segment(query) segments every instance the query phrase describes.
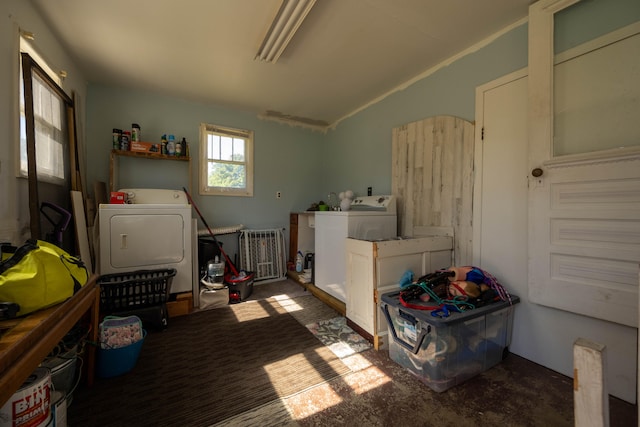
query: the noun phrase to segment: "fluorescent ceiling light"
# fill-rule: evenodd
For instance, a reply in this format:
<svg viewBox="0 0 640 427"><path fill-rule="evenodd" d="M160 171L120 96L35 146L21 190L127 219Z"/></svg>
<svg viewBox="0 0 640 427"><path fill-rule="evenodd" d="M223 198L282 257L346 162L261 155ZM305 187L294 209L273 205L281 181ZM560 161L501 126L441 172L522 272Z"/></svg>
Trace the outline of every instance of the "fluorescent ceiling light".
<svg viewBox="0 0 640 427"><path fill-rule="evenodd" d="M275 63L286 48L295 33L317 0L283 0L280 8L255 58L253 59Z"/></svg>

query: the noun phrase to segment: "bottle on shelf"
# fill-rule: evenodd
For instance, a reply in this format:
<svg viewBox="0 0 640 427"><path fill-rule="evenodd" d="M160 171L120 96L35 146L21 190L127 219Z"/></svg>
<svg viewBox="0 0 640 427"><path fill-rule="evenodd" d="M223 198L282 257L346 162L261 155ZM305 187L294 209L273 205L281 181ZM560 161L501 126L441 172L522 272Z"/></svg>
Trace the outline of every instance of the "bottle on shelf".
<svg viewBox="0 0 640 427"><path fill-rule="evenodd" d="M183 146L181 141L177 141L176 143L175 150L175 155L178 156L182 156L183 150Z"/></svg>
<svg viewBox="0 0 640 427"><path fill-rule="evenodd" d="M131 136L131 132L127 131L124 131L121 136L121 140L120 149L124 151L129 151L130 147Z"/></svg>
<svg viewBox="0 0 640 427"><path fill-rule="evenodd" d="M169 135L167 145L167 154L170 156L174 156L176 153L175 136L173 135Z"/></svg>
<svg viewBox="0 0 640 427"><path fill-rule="evenodd" d="M298 251L296 258L296 272L301 273L303 270L303 264L304 260L303 255L301 251Z"/></svg>
<svg viewBox="0 0 640 427"><path fill-rule="evenodd" d="M121 140L122 131L123 130L114 128L113 131L112 141L112 145L113 149L119 150L121 146L121 144L120 146Z"/></svg>
<svg viewBox="0 0 640 427"><path fill-rule="evenodd" d="M135 123L133 123L132 126L131 137L131 141L134 142L140 142L141 140L140 128L139 124Z"/></svg>
<svg viewBox="0 0 640 427"><path fill-rule="evenodd" d="M184 156L189 156L188 145L185 137L183 137L181 143L181 155Z"/></svg>
<svg viewBox="0 0 640 427"><path fill-rule="evenodd" d="M166 155L168 154L167 147L167 140L166 135L163 134L161 138L161 153L162 155Z"/></svg>

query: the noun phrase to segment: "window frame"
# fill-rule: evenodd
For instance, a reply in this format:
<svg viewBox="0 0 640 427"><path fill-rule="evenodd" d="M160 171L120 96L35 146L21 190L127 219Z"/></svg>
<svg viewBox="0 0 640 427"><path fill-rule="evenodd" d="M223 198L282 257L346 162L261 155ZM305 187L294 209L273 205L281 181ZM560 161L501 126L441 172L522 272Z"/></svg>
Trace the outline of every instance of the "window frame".
<svg viewBox="0 0 640 427"><path fill-rule="evenodd" d="M28 192L29 196L30 228L32 236L40 236L40 206L38 190L38 182L41 181L38 177L37 169L35 119L33 101L33 81L34 73L40 79L62 100L65 111L65 118L67 122L67 133L68 139L63 149L63 167L65 179L55 182L62 185L66 184L69 178L72 163L76 159L71 155L75 146L74 105L73 101L35 60L27 52L21 52L22 73L24 89L25 126L26 136Z"/></svg>
<svg viewBox="0 0 640 427"><path fill-rule="evenodd" d="M640 146L635 146L621 148L605 149L575 154L555 154L553 145L554 139L554 68L559 57L565 61L570 53L578 51L583 47L578 46L556 55L554 47L554 19L556 14L584 0L540 0L530 6L529 14L528 53L529 106L529 141L536 141L536 144L530 144L529 150L530 162L536 163L538 159L548 159L537 163L547 166L572 164L576 162L593 161L640 155ZM598 37L589 42L581 45L602 43L601 40L608 39L607 43L613 43L638 32L634 29L637 24L632 24Z"/></svg>
<svg viewBox="0 0 640 427"><path fill-rule="evenodd" d="M226 196L253 197L254 179L254 132L250 130L246 130L215 125L213 124L201 123L200 128L200 148L199 152L200 156L199 167L199 194L204 195ZM215 161L209 158L208 147L208 136L212 134L226 137L243 139L245 142L245 159L242 163L245 168L245 186L241 188L208 186L208 172L209 164Z"/></svg>

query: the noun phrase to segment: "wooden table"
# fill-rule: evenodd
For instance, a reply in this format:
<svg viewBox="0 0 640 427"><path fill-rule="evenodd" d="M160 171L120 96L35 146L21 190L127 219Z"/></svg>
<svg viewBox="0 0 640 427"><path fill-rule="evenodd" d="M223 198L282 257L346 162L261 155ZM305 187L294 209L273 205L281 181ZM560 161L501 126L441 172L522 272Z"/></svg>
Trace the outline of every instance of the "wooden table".
<svg viewBox="0 0 640 427"><path fill-rule="evenodd" d="M89 340L95 343L98 338L99 306L100 289L97 285L97 275L93 275L85 285L73 296L66 301L50 308L38 311L24 317L0 321L0 328L7 330L0 338L0 407L6 403L47 356L84 315L88 313L90 323ZM94 378L96 347L89 344L86 348L86 383L92 386Z"/></svg>

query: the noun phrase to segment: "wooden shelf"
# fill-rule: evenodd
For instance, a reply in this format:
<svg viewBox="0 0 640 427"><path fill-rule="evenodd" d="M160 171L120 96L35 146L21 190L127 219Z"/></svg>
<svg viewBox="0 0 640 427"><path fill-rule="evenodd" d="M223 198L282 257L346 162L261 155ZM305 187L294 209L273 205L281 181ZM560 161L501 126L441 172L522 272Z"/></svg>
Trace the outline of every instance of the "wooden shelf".
<svg viewBox="0 0 640 427"><path fill-rule="evenodd" d="M147 152L130 151L118 150L112 149L112 155L114 154L119 156L143 158L159 160L189 161L190 161L190 156L173 156Z"/></svg>
<svg viewBox="0 0 640 427"><path fill-rule="evenodd" d="M0 338L0 406L4 405L45 358L58 344L75 324L79 321L88 313L90 325L88 340L95 343L98 339L100 289L97 285L98 275L93 275L85 285L75 294L64 302L47 309L37 311L27 316L3 321L0 324L6 331ZM87 385L92 385L94 378L96 346L86 345L87 354L85 372Z"/></svg>

